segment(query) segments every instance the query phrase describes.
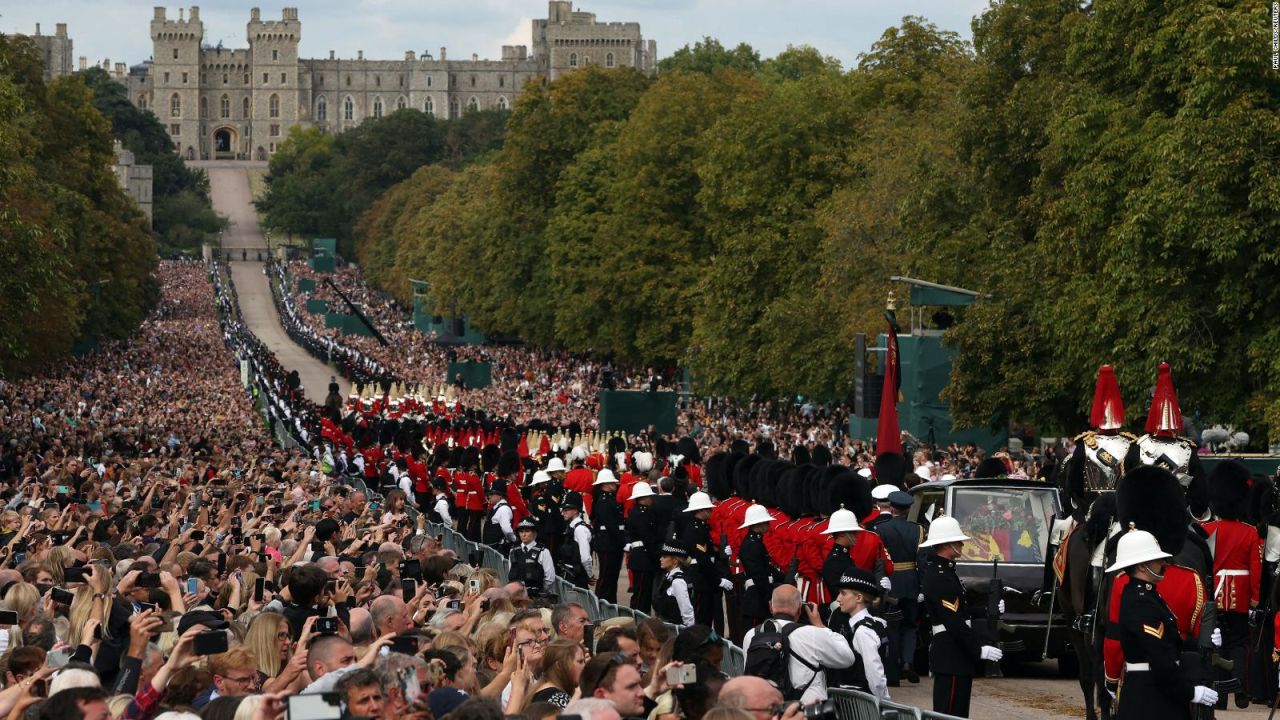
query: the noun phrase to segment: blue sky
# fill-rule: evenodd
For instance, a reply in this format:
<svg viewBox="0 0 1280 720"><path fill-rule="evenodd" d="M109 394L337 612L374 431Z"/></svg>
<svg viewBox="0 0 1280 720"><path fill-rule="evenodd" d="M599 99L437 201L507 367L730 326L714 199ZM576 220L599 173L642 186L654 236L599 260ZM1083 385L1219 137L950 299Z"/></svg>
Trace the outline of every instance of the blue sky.
<svg viewBox="0 0 1280 720"><path fill-rule="evenodd" d="M852 67L887 27L898 24L904 15L920 15L971 40L970 20L989 5L986 0L582 0L574 8L596 13L600 21L639 21L646 36L657 40L660 58L707 35L729 45L745 41L768 57L792 45L808 44ZM438 52L441 46L448 46L450 58L499 57L502 44L528 44L531 18L546 16L547 2L530 0L294 0L303 26L302 57L326 57L331 49L341 57L354 57L359 49L370 59L397 59L407 50ZM0 0L0 31L31 33L39 22L44 33L52 34L56 22L66 22L74 44L74 54L100 63L103 59L136 63L152 55L147 29L155 7L164 0ZM207 43L245 48L245 28L251 6L260 5L264 19L279 18L282 5L232 0L209 0L199 4ZM176 18L178 5L169 5L169 17Z"/></svg>

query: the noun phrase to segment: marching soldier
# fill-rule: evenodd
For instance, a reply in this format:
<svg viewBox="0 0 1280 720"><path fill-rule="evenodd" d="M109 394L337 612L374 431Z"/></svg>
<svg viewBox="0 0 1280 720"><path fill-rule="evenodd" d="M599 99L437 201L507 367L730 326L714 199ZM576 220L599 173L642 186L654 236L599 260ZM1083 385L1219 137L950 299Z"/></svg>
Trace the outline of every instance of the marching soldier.
<svg viewBox="0 0 1280 720"><path fill-rule="evenodd" d="M531 511L538 529L538 540L555 554L559 548L561 538L565 532L565 523L561 513L561 495L547 472L540 470L535 472L529 485Z"/></svg>
<svg viewBox="0 0 1280 720"><path fill-rule="evenodd" d="M511 550L509 580L524 583L530 597L539 597L553 594L554 583L556 578L555 570L550 551L537 542L537 525L530 519L526 518L518 527L520 545Z"/></svg>
<svg viewBox="0 0 1280 720"><path fill-rule="evenodd" d="M1213 706L1218 700L1217 692L1207 686L1191 684L1180 665L1182 642L1174 615L1156 590L1156 584L1162 580L1169 553L1164 552L1149 532L1132 530L1121 537L1117 549L1116 561L1107 572L1126 570L1131 579L1121 597L1118 624L1119 639L1125 658L1124 673L1117 697L1117 720L1136 718L1191 718L1190 704Z"/></svg>
<svg viewBox="0 0 1280 720"><path fill-rule="evenodd" d="M654 550L661 546L661 532L656 523L656 519L650 508L654 495L651 487L646 482L636 482L632 488L631 500L635 503L628 516L626 524L628 539L628 568L632 574L632 587L631 608L646 613L650 610L654 579L658 566Z"/></svg>
<svg viewBox="0 0 1280 720"><path fill-rule="evenodd" d="M719 612L721 605L721 590L733 590L732 582L720 572L719 554L712 540L710 526L708 522L713 505L709 496L703 492L694 492L684 513L691 514L691 520L686 523L681 540L690 553L690 561L687 574L693 587L696 623L718 628L723 632L723 614Z"/></svg>
<svg viewBox="0 0 1280 720"><path fill-rule="evenodd" d="M599 574L596 587L597 595L604 601L617 603L617 589L623 554L626 544L626 528L621 507L616 498L618 485L612 471L603 468L592 485L595 495L591 510L591 519L594 530L593 538L600 561Z"/></svg>
<svg viewBox="0 0 1280 720"><path fill-rule="evenodd" d="M901 614L901 621L889 624L889 664L887 672L890 684L895 684L902 675L915 684L919 682L919 676L914 667L919 611L918 597L920 585L916 564L920 545L924 538L924 529L918 524L906 519L913 500L912 495L896 490L887 497L891 518L879 524L876 529L882 540L893 565L889 595L896 599L896 608Z"/></svg>
<svg viewBox="0 0 1280 720"><path fill-rule="evenodd" d="M955 571L955 560L961 556L964 542L971 539L961 531L959 524L953 517L941 516L932 521L926 541L919 546L930 550L921 574L921 582L927 614L934 621L929 655L934 682L933 693L933 711L968 718L973 676L980 670L982 661L1000 661L1003 653L998 647L980 644L970 623L971 615L965 608L964 589Z"/></svg>
<svg viewBox="0 0 1280 720"><path fill-rule="evenodd" d="M1214 540L1214 596L1216 603L1218 625L1222 631L1223 654L1235 663L1232 671L1219 670L1219 680L1234 679L1241 684L1234 700L1238 708L1248 707L1250 700L1244 688L1245 674L1250 647L1249 632L1251 616L1257 615L1261 594L1262 559L1263 545L1255 526L1243 521L1248 512L1250 471L1237 461L1225 461L1218 464L1209 475L1210 503L1214 513L1220 519L1205 524L1204 529Z"/></svg>
<svg viewBox="0 0 1280 720"><path fill-rule="evenodd" d="M782 573L773 564L764 545L763 534L768 531L770 523L775 519L764 506L752 504L747 510L744 520L740 528L748 531L740 546L738 554L739 561L746 574L742 604L743 626L756 627L770 617L769 605L774 587L779 583Z"/></svg>
<svg viewBox="0 0 1280 720"><path fill-rule="evenodd" d="M582 498L580 494L570 490L565 496L561 512L566 525L565 535L561 543L561 563L565 570L563 574L566 580L581 588L589 588L592 577L592 552L591 545L592 533L589 527L581 516Z"/></svg>

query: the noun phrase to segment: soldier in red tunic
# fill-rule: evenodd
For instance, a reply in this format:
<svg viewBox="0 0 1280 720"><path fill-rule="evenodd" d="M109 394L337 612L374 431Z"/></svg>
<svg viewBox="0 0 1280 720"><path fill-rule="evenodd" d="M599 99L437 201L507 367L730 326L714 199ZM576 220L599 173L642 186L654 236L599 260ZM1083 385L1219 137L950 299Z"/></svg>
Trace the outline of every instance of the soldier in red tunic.
<svg viewBox="0 0 1280 720"><path fill-rule="evenodd" d="M1232 671L1220 670L1220 680L1234 678L1242 684L1234 699L1238 708L1249 706L1249 696L1243 689L1252 659L1250 651L1253 645L1249 640L1250 614L1256 612L1260 601L1263 543L1253 525L1243 521L1248 514L1250 473L1245 466L1235 461L1225 461L1217 464L1209 476L1210 504L1217 519L1203 525L1214 551L1213 578L1213 594L1216 601L1218 622L1222 631L1223 655L1235 663Z"/></svg>

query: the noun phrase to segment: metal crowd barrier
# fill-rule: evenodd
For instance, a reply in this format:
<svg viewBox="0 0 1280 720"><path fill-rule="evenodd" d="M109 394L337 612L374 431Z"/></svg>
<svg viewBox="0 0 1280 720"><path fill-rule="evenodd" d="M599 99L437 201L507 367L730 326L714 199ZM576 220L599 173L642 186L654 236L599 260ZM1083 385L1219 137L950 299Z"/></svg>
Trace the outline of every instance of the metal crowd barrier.
<svg viewBox="0 0 1280 720"><path fill-rule="evenodd" d="M843 720L960 720L955 716L931 711L881 699L870 694L846 688L832 688L828 690L829 697L835 704L838 717Z"/></svg>

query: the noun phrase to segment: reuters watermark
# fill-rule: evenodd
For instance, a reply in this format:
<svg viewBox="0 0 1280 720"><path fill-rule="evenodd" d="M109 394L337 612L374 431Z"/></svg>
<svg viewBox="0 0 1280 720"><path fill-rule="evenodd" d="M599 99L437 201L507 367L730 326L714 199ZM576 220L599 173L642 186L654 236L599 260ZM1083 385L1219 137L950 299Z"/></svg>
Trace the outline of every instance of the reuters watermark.
<svg viewBox="0 0 1280 720"><path fill-rule="evenodd" d="M1272 51L1271 60L1271 66L1273 70L1280 70L1280 0L1273 0L1271 7L1271 47Z"/></svg>

